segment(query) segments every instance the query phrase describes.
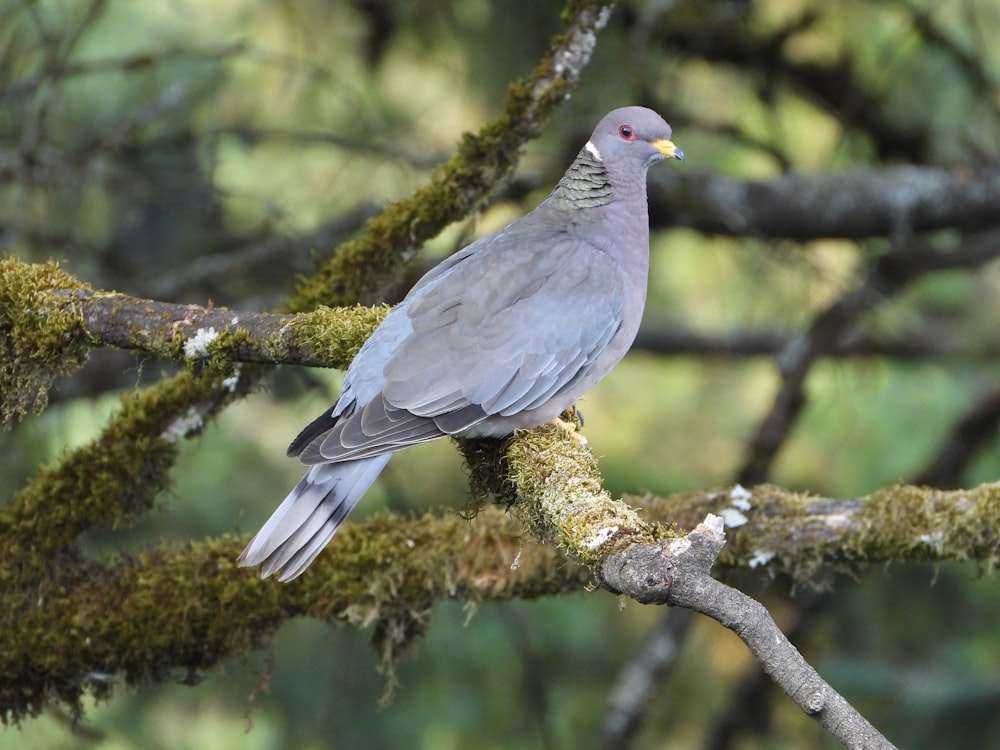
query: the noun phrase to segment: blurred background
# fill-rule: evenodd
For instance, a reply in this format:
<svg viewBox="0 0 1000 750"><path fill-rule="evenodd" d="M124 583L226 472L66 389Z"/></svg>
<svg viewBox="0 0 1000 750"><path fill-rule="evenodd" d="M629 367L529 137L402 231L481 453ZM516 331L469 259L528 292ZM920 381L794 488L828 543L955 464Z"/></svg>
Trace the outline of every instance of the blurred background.
<svg viewBox="0 0 1000 750"><path fill-rule="evenodd" d="M59 259L66 271L102 289L174 302L266 311L288 299L297 278L387 203L409 195L451 154L460 136L498 115L509 83L530 73L561 26L560 3L514 0L304 2L260 0L2 0L0 9L0 247L25 260ZM753 478L833 497L854 497L902 480L968 487L1000 476L998 345L1000 263L987 259L925 274L871 302L842 333L860 342L850 356L823 356L809 364L804 405L784 433L774 460L748 469L749 445L781 388L774 355L826 309L862 285L876 258L900 248L906 237L823 236L804 240L699 231L678 211L655 208L650 289L641 346L581 403L588 438L612 492L666 494ZM401 686L390 706L378 707L385 684L366 633L303 620L285 626L270 649L213 670L196 686L154 684L91 708L77 727L56 707L18 728L0 728L3 748L569 748L830 748L839 746L762 677L739 640L712 621L619 601L600 592L466 609L451 603L436 610L429 635L400 666ZM990 0L823 2L818 0L632 1L619 4L577 89L487 208L430 242L394 295L437 259L531 209L551 189L602 114L616 106L642 103L664 114L688 160L651 169L651 199L705 176L767 181L785 174L830 175L902 163L1000 169L1000 5ZM1000 746L1000 588L990 563L879 566L818 591L753 570L719 573L762 600L813 665L899 746L938 749ZM172 491L133 527L88 538L95 555L140 549L152 541L256 530L302 472L284 447L339 391L339 373L284 367L260 393L232 407L183 450ZM170 366L133 354L102 350L75 377L59 383L47 412L0 434L0 497L7 498L43 464L95 436L123 392L155 381ZM444 441L399 454L355 514L465 507L468 487L454 446ZM602 727L614 685L629 664L655 668L657 689L627 738ZM964 227L955 226L930 239L957 243ZM975 439L962 441L960 427L972 424Z"/></svg>

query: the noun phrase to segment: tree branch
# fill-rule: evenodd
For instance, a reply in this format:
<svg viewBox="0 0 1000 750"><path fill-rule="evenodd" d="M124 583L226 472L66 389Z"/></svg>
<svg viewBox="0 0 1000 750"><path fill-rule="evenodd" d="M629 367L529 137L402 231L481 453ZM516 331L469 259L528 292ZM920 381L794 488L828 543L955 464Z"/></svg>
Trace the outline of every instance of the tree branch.
<svg viewBox="0 0 1000 750"><path fill-rule="evenodd" d="M858 129L870 138L880 159L904 158L911 161L926 160L932 140L930 131L923 118L910 118L901 122L893 114L884 91L871 84L871 79L858 72L854 59L842 50L834 60L820 62L798 59L788 54L788 40L801 31L810 29L820 17L815 11L807 10L780 28L765 34L751 32L754 23L727 24L719 23L690 30L677 23L662 23L656 34L657 41L671 48L704 57L707 61L726 63L756 77L762 98L774 97L774 90L782 84L811 103L818 103L837 117L846 129Z"/></svg>
<svg viewBox="0 0 1000 750"><path fill-rule="evenodd" d="M93 341L105 346L142 351L161 357L222 370L236 362L278 364L347 368L362 345L385 317L389 307L371 307L319 308L308 314L285 314L236 312L222 308L180 305L133 298L123 294L78 290L54 292L61 302L61 309L74 311L78 316L83 330Z"/></svg>
<svg viewBox="0 0 1000 750"><path fill-rule="evenodd" d="M899 249L888 252L877 259L864 283L847 293L817 316L808 330L788 343L777 358L782 381L768 414L763 418L748 445L747 457L738 475L738 481L745 484L754 484L766 480L773 462L805 403L805 382L809 371L820 355L833 349L841 339L851 331L863 315L875 306L883 303L914 279L925 273L950 268L975 266L996 257L1000 252L1000 229L965 237L957 248L942 249L932 242L912 242Z"/></svg>
<svg viewBox="0 0 1000 750"><path fill-rule="evenodd" d="M6 723L37 714L50 700L59 699L78 715L84 693L107 698L117 683L136 685L170 679L193 679L225 658L241 655L264 644L287 619L304 616L371 629L385 670L390 670L410 643L425 631L434 604L447 597L474 603L490 599L528 599L582 588L590 578L589 572L568 562L558 550L524 540L516 523L501 511L489 508L474 524L453 514L402 520L387 513L340 530L334 554L325 554L292 586L261 579L256 571L236 567L235 559L248 539L225 537L189 544L162 544L135 557L123 557L108 566L74 557L15 558L6 552L0 563L0 720ZM11 526L0 524L5 552L15 533Z"/></svg>
<svg viewBox="0 0 1000 750"><path fill-rule="evenodd" d="M772 678L800 708L848 747L869 750L894 747L810 666L779 629L763 605L735 589L711 577L710 570L725 542L723 518L711 515L686 537L660 544L638 545L609 557L602 568L602 577L609 587L643 602L685 607L708 615L740 637Z"/></svg>
<svg viewBox="0 0 1000 750"><path fill-rule="evenodd" d="M955 424L940 446L938 452L923 470L914 478L913 483L943 488L958 488L963 471L981 448L995 438L1000 428L1000 389L994 389L978 399L971 409Z"/></svg>
<svg viewBox="0 0 1000 750"><path fill-rule="evenodd" d="M103 696L119 678L131 684L165 678L179 667L195 674L225 658L259 646L288 618L305 615L372 628L386 669L425 628L433 605L443 597L471 600L527 598L583 588L597 575L620 591L621 569L653 549L673 549L680 542L653 522L672 517L683 523L715 510L734 524L744 518L721 557L722 564L789 570L803 581L829 567L893 559L994 559L1000 549L1000 484L955 493L900 487L857 500L810 498L771 486L646 500L642 516L602 490L591 453L554 426L522 432L508 441L465 441L466 455L479 454L477 466L519 497L510 514L487 508L470 523L452 514L408 520L385 514L342 528L330 549L296 583L283 585L235 567L235 558L247 539L226 537L187 545L161 545L135 558L125 556L107 567L84 559L67 543L77 529L72 524L90 525L94 515L73 495L59 495L68 526L57 538L30 525L51 511L19 499L0 513L0 547L9 551L0 560L0 710L8 721L36 712L52 694L74 706L86 690ZM627 589L639 601L657 600L663 591L658 578L643 589ZM523 539L523 518L538 536L557 543L541 545ZM588 561L589 568L567 562L563 551ZM680 583L684 567L676 567L673 582ZM105 501L122 512L117 497ZM116 460L91 458L106 467ZM42 501L58 493L38 491ZM41 544L36 554L21 547Z"/></svg>
<svg viewBox="0 0 1000 750"><path fill-rule="evenodd" d="M608 710L602 721L601 734L601 747L607 750L624 750L631 747L642 720L667 672L675 665L692 622L692 609L679 609L666 612L658 625L630 658L627 664L620 672L608 699Z"/></svg>
<svg viewBox="0 0 1000 750"><path fill-rule="evenodd" d="M879 236L894 236L943 229L977 230L1000 225L1000 168L956 165L952 167L894 166L852 170L836 174L809 175L795 174L764 180L744 181L713 175L661 171L651 177L649 194L651 227L686 226L707 234L780 238L803 240L832 237L857 239Z"/></svg>
<svg viewBox="0 0 1000 750"><path fill-rule="evenodd" d="M839 338L830 348L820 353L820 357L851 358L878 357L921 361L951 359L988 360L1000 358L1000 342L993 340L975 340L969 336L962 323L951 318L926 318L906 333L891 338L859 332ZM802 333L780 329L752 329L734 330L718 333L695 331L667 322L650 321L641 327L631 351L643 351L662 355L742 358L756 356L774 356L785 350Z"/></svg>

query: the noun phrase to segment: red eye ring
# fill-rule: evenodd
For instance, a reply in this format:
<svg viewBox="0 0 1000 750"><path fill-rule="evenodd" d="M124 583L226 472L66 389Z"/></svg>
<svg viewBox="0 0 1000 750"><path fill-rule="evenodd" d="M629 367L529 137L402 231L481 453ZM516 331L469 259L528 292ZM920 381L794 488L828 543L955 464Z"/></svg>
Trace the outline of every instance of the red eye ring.
<svg viewBox="0 0 1000 750"><path fill-rule="evenodd" d="M619 126L618 133L623 140L629 141L633 141L637 139L637 136L633 128L630 125L624 124Z"/></svg>

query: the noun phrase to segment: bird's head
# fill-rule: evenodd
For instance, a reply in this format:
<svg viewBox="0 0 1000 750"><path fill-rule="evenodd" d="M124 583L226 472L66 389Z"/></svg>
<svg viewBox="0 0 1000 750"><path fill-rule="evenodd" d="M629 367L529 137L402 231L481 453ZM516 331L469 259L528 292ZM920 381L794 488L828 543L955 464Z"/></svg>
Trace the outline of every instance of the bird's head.
<svg viewBox="0 0 1000 750"><path fill-rule="evenodd" d="M684 152L670 140L672 133L671 127L655 112L644 107L633 106L613 110L599 122L586 146L587 150L610 170L613 166L630 170L647 167L657 161L670 158L684 161Z"/></svg>

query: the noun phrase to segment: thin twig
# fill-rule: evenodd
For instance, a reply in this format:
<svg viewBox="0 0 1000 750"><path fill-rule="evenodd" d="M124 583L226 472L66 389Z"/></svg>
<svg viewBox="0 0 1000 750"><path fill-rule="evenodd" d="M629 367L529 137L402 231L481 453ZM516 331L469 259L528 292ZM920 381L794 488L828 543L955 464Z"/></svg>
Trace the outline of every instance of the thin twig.
<svg viewBox="0 0 1000 750"><path fill-rule="evenodd" d="M766 672L805 713L816 720L848 748L862 750L887 750L896 747L882 735L813 669L784 635L762 605L741 592L713 578L709 571L725 543L722 517L709 515L695 530L683 538L661 544L637 545L609 557L602 569L603 580L611 589L628 595L640 601L685 607L709 616L738 635L756 657Z"/></svg>
<svg viewBox="0 0 1000 750"><path fill-rule="evenodd" d="M1000 427L1000 390L994 389L979 399L956 423L942 442L937 452L923 469L913 478L912 483L942 488L956 488L960 485L962 475L970 462L984 446L995 438Z"/></svg>

